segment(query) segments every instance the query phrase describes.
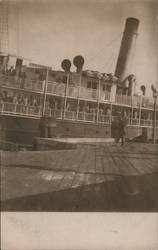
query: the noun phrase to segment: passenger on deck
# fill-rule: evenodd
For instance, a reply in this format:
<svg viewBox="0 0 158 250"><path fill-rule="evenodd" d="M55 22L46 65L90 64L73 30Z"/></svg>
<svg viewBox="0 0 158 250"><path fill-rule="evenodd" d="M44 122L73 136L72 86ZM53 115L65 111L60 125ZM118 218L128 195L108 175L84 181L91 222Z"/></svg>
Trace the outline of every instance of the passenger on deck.
<svg viewBox="0 0 158 250"><path fill-rule="evenodd" d="M99 110L99 115L103 115L104 110L101 108Z"/></svg>
<svg viewBox="0 0 158 250"><path fill-rule="evenodd" d="M27 106L28 104L28 98L25 94L24 99L24 105Z"/></svg>
<svg viewBox="0 0 158 250"><path fill-rule="evenodd" d="M25 72L24 71L20 71L19 73L20 85L21 83L20 87L22 88L26 87L25 86L26 77L27 77Z"/></svg>
<svg viewBox="0 0 158 250"><path fill-rule="evenodd" d="M127 111L125 109L123 112L123 116L126 117L128 117Z"/></svg>
<svg viewBox="0 0 158 250"><path fill-rule="evenodd" d="M70 103L67 103L66 107L66 111L70 111Z"/></svg>
<svg viewBox="0 0 158 250"><path fill-rule="evenodd" d="M90 112L90 108L88 104L85 109L85 112L88 113Z"/></svg>
<svg viewBox="0 0 158 250"><path fill-rule="evenodd" d="M13 98L13 104L17 105L18 103L18 99L16 95L14 95Z"/></svg>
<svg viewBox="0 0 158 250"><path fill-rule="evenodd" d="M18 104L23 105L24 103L23 95L20 94L18 98Z"/></svg>
<svg viewBox="0 0 158 250"><path fill-rule="evenodd" d="M141 115L141 119L145 119L145 115L142 111Z"/></svg>
<svg viewBox="0 0 158 250"><path fill-rule="evenodd" d="M147 120L152 120L152 114L150 113L148 113L147 118Z"/></svg>
<svg viewBox="0 0 158 250"><path fill-rule="evenodd" d="M138 118L138 114L137 111L134 111L134 119L137 119Z"/></svg>
<svg viewBox="0 0 158 250"><path fill-rule="evenodd" d="M55 100L54 104L54 108L55 110L58 109L58 101Z"/></svg>
<svg viewBox="0 0 158 250"><path fill-rule="evenodd" d="M32 99L31 105L33 106L37 106L37 100L34 96Z"/></svg>
<svg viewBox="0 0 158 250"><path fill-rule="evenodd" d="M108 116L111 116L111 111L109 107L106 112L107 117Z"/></svg>

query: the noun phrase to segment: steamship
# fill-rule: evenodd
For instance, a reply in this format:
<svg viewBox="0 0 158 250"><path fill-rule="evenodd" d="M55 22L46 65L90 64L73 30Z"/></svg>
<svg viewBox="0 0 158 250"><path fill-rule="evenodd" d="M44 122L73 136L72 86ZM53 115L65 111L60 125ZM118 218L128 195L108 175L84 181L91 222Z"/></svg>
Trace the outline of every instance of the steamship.
<svg viewBox="0 0 158 250"><path fill-rule="evenodd" d="M84 70L84 58L79 55L72 60L76 68L76 72L71 72L71 61L68 59L64 59L61 64L62 70L54 70L49 67L28 62L23 58L17 57L13 55L1 53L0 58L0 140L14 142L19 144L32 145L35 137L59 137L64 138L68 137L103 138L109 138L114 136L113 126L113 122L120 112L126 118L127 124L127 138L132 138L143 135L145 138L152 139L154 135L158 139L158 113L156 103L156 91L152 85L153 97L146 96L145 90L145 86L141 86L141 93L136 94L136 77L130 70L130 62L133 51L139 24L139 20L135 18L127 18L121 44L115 72L114 74L104 73L92 70ZM41 128L42 120L50 128L43 134Z"/></svg>

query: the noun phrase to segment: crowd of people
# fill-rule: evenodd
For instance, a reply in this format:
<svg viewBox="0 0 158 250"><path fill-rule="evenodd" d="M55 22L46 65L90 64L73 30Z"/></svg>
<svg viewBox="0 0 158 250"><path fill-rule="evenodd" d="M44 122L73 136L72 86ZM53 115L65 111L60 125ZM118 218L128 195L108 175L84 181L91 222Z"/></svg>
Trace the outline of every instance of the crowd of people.
<svg viewBox="0 0 158 250"><path fill-rule="evenodd" d="M12 66L9 68L3 69L0 73L0 78L3 85L8 85L24 89L26 88L27 89L40 90L42 91L43 89L43 82L44 78L42 73L37 71L27 72L24 68L20 68L22 69L18 71ZM34 84L31 84L32 83Z"/></svg>
<svg viewBox="0 0 158 250"><path fill-rule="evenodd" d="M110 107L99 107L99 111L97 106L95 106L87 104L81 105L79 102L79 105L66 101L65 111L69 111L85 113L90 113L96 115L97 113L101 116L109 116L114 115L112 116L117 116L117 114L121 112L123 116L124 117L137 120L139 119L139 115L139 110L133 110L133 112L129 109L124 109L120 110L114 109L112 113ZM41 98L37 95L30 94L13 91L12 92L5 90L1 91L0 92L0 103L11 103L15 105L22 105L27 106L38 107L42 106L42 98ZM52 109L59 110L63 108L64 106L64 99L62 99L51 97L47 97L45 107L48 109ZM152 120L152 116L153 116L152 112L147 112L141 111L141 116L140 118L146 120Z"/></svg>
<svg viewBox="0 0 158 250"><path fill-rule="evenodd" d="M15 92L13 92L11 93L5 90L4 91L0 91L0 103L10 103L16 105L33 106L35 107L40 106L40 99L35 95L31 95L23 94Z"/></svg>

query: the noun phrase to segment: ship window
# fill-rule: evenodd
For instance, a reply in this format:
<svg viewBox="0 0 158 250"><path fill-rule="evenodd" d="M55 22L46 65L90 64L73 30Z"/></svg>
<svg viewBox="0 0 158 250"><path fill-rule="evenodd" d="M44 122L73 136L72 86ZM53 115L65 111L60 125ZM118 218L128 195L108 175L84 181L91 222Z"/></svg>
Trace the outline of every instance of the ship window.
<svg viewBox="0 0 158 250"><path fill-rule="evenodd" d="M92 82L92 89L97 89L97 82Z"/></svg>
<svg viewBox="0 0 158 250"><path fill-rule="evenodd" d="M97 89L97 82L93 81L88 81L87 84L87 88L96 89Z"/></svg>
<svg viewBox="0 0 158 250"><path fill-rule="evenodd" d="M56 76L56 82L61 83L61 79L59 75L57 78Z"/></svg>
<svg viewBox="0 0 158 250"><path fill-rule="evenodd" d="M102 87L103 91L107 91L110 92L111 88L111 86L107 85L103 85Z"/></svg>
<svg viewBox="0 0 158 250"><path fill-rule="evenodd" d="M106 88L104 84L102 87L103 92L104 91L105 91Z"/></svg>
<svg viewBox="0 0 158 250"><path fill-rule="evenodd" d="M52 72L51 76L52 74L52 77L56 77L56 73Z"/></svg>
<svg viewBox="0 0 158 250"><path fill-rule="evenodd" d="M87 88L91 88L91 81L88 81L87 84Z"/></svg>
<svg viewBox="0 0 158 250"><path fill-rule="evenodd" d="M105 85L105 90L109 92L111 91L111 86L107 85L106 87Z"/></svg>

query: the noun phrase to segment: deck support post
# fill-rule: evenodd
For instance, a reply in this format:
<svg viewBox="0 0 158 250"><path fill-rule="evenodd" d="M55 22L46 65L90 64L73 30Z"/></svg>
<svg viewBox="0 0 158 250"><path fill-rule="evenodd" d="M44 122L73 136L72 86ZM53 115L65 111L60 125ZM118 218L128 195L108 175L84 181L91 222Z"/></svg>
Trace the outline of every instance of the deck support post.
<svg viewBox="0 0 158 250"><path fill-rule="evenodd" d="M157 96L157 92L154 96L154 100L153 115L153 144L157 143L156 142L156 106Z"/></svg>

